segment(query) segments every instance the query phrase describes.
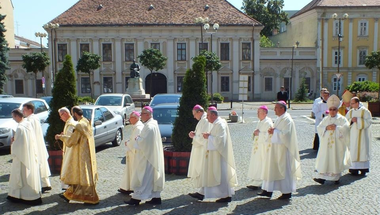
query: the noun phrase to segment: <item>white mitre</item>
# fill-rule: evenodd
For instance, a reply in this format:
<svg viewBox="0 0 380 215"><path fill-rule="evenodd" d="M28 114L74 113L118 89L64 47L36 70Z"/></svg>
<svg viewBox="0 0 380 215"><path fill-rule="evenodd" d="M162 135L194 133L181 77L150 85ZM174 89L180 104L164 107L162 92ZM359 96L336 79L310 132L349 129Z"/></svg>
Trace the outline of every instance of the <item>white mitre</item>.
<svg viewBox="0 0 380 215"><path fill-rule="evenodd" d="M335 95L332 95L328 98L327 103L328 108L334 107L337 108L340 106L340 101L339 97Z"/></svg>

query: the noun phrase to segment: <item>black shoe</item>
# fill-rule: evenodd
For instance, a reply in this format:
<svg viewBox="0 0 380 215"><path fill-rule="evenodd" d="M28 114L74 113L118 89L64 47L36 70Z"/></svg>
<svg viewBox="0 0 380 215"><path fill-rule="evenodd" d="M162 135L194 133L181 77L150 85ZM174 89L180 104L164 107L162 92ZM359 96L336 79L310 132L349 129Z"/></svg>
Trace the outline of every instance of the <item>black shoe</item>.
<svg viewBox="0 0 380 215"><path fill-rule="evenodd" d="M280 200L287 200L291 198L291 193L286 193L288 194L283 194L277 199Z"/></svg>
<svg viewBox="0 0 380 215"><path fill-rule="evenodd" d="M67 202L71 201L68 199L61 193L60 195L59 193L59 197L63 199Z"/></svg>
<svg viewBox="0 0 380 215"><path fill-rule="evenodd" d="M340 184L340 181L338 180L333 183L337 185Z"/></svg>
<svg viewBox="0 0 380 215"><path fill-rule="evenodd" d="M140 205L138 204L142 201L140 200L139 200L131 198L129 201L124 201L126 204L131 205Z"/></svg>
<svg viewBox="0 0 380 215"><path fill-rule="evenodd" d="M325 183L325 179L317 178L313 178L314 181L322 185Z"/></svg>
<svg viewBox="0 0 380 215"><path fill-rule="evenodd" d="M261 188L261 187L254 186L250 185L249 185L245 187L249 188L247 189L253 190L257 190Z"/></svg>
<svg viewBox="0 0 380 215"><path fill-rule="evenodd" d="M147 201L144 203L156 205L161 204L161 198L153 198L149 201Z"/></svg>
<svg viewBox="0 0 380 215"><path fill-rule="evenodd" d="M26 200L15 198L11 196L7 196L7 200L8 200L14 203L18 203L25 204L33 206L42 204L42 199L40 198L33 200Z"/></svg>
<svg viewBox="0 0 380 215"><path fill-rule="evenodd" d="M189 193L188 195L199 200L203 200L204 199L204 195L201 194L197 192L195 193Z"/></svg>
<svg viewBox="0 0 380 215"><path fill-rule="evenodd" d="M369 169L361 169L360 172L360 176L366 176L366 172L367 174L369 171Z"/></svg>
<svg viewBox="0 0 380 215"><path fill-rule="evenodd" d="M130 190L126 190L119 188L118 191L119 192L123 194L129 195L135 191Z"/></svg>
<svg viewBox="0 0 380 215"><path fill-rule="evenodd" d="M50 187L42 187L42 188L41 192L44 193L47 191L52 190L52 188Z"/></svg>
<svg viewBox="0 0 380 215"><path fill-rule="evenodd" d="M262 192L257 193L257 195L262 196L263 196L271 198L271 197L273 193L274 192L268 192L265 190L260 191Z"/></svg>
<svg viewBox="0 0 380 215"><path fill-rule="evenodd" d="M222 203L231 202L232 198L230 197L224 197L226 198L221 198L215 201L218 203Z"/></svg>
<svg viewBox="0 0 380 215"><path fill-rule="evenodd" d="M359 170L355 169L349 169L349 171L352 175L357 176L359 174Z"/></svg>

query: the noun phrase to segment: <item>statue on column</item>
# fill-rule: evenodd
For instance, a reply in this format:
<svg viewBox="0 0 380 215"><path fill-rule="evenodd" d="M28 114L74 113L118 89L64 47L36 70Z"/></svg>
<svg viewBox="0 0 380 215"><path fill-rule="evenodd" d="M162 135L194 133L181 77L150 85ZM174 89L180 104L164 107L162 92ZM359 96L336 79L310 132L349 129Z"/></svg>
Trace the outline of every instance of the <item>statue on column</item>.
<svg viewBox="0 0 380 215"><path fill-rule="evenodd" d="M140 68L139 64L137 64L134 58L133 62L130 67L130 77L133 78L139 78L140 76L140 72L139 74Z"/></svg>

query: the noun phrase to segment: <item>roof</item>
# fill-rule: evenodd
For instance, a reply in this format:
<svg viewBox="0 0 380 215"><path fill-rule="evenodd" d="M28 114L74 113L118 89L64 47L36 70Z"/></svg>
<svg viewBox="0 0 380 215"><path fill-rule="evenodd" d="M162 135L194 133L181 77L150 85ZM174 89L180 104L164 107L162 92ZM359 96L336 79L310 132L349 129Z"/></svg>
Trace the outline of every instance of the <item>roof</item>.
<svg viewBox="0 0 380 215"><path fill-rule="evenodd" d="M31 40L20 36L14 35L15 40L17 40L24 43L29 44L29 46L33 46L39 48L41 47L41 44L37 42ZM46 48L44 47L46 46L42 45L43 48Z"/></svg>
<svg viewBox="0 0 380 215"><path fill-rule="evenodd" d="M347 7L380 7L380 1L378 0L312 0L311 2L304 7L291 17L292 18L317 8L327 8L331 7L333 8L340 7L338 8Z"/></svg>
<svg viewBox="0 0 380 215"><path fill-rule="evenodd" d="M236 8L226 0L136 0L104 0L100 1L88 0L80 0L67 10L51 21L51 23L58 23L61 27L70 26L134 26L157 25L195 25L195 17L209 17L210 23L217 23L220 25L245 25L249 26L256 25L261 25L259 22L245 14Z"/></svg>

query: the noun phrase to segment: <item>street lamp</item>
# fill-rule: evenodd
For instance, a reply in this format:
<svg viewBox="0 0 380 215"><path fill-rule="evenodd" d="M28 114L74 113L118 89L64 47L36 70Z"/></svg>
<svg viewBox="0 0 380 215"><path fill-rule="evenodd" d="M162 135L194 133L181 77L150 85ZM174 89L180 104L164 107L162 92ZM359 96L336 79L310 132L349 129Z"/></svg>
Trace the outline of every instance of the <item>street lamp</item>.
<svg viewBox="0 0 380 215"><path fill-rule="evenodd" d="M338 49L337 72L336 77L337 75L337 86L336 93L339 98L340 79L341 75L339 74L340 72L341 57L340 52L340 44L342 40L343 36L342 37L341 26L341 21L348 18L350 16L346 13L342 15L344 16L340 17L338 17L337 13L332 14L332 16L333 20L338 20Z"/></svg>
<svg viewBox="0 0 380 215"><path fill-rule="evenodd" d="M56 66L55 49L55 44L57 35L56 30L58 27L59 29L59 24L57 23L49 23L42 26L46 31L50 30L51 43L50 43L52 47L51 46L52 54L52 74L53 80L52 80L54 83L55 77L56 71L55 73ZM53 29L55 33L53 40Z"/></svg>
<svg viewBox="0 0 380 215"><path fill-rule="evenodd" d="M35 36L40 38L40 41L41 53L43 52L42 38L46 37L48 35L45 33L37 32L36 31Z"/></svg>
<svg viewBox="0 0 380 215"><path fill-rule="evenodd" d="M201 28L201 38L202 50L203 48L203 25L204 23L208 23L209 22L209 18L208 17L202 18L204 17L197 17L196 19L195 17L195 22L196 24L200 24Z"/></svg>
<svg viewBox="0 0 380 215"><path fill-rule="evenodd" d="M291 67L290 82L289 91L288 104L288 108L290 108L290 104L291 102L290 103L292 92L292 84L293 80L292 82L293 76L293 65L294 57L294 53L295 47L296 49L299 45L299 44L298 40L295 44L295 45L292 46L292 52Z"/></svg>
<svg viewBox="0 0 380 215"><path fill-rule="evenodd" d="M205 25L203 26L206 31L206 33L212 34L211 35L211 52L213 52L212 45L213 34L217 33L218 28L219 30L219 25L218 23L214 23L212 29L213 27L213 31L209 31L210 27L209 23L205 23L207 24L203 24ZM211 84L211 104L213 104L213 71L209 71L211 72L210 78Z"/></svg>

